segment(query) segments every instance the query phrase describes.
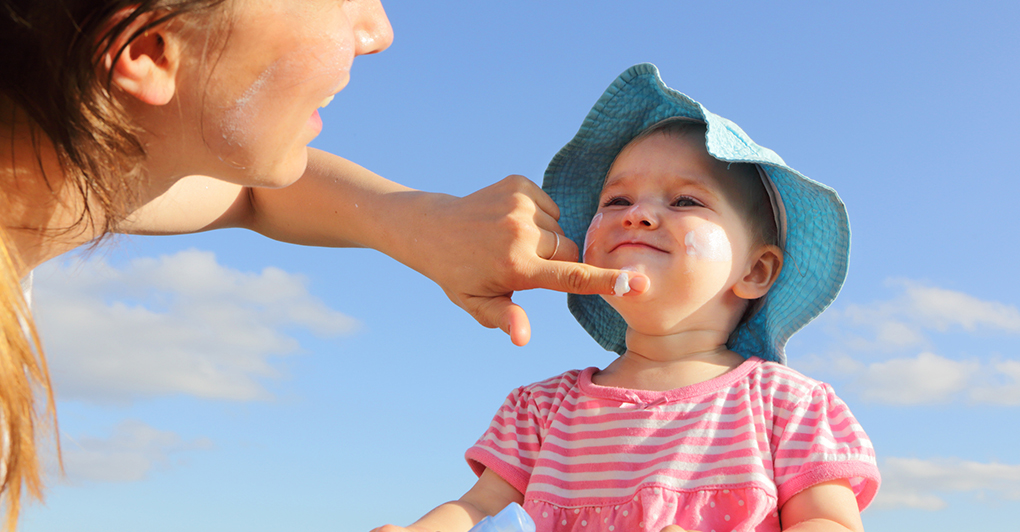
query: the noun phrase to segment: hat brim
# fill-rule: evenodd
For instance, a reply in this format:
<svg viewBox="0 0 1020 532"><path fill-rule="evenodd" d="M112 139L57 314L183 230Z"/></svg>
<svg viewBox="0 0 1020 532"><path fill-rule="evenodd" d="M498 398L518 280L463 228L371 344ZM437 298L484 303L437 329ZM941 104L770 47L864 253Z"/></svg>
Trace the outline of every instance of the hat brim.
<svg viewBox="0 0 1020 532"><path fill-rule="evenodd" d="M561 208L560 226L571 240L581 243L596 211L603 182L611 165L622 148L646 129L668 118L684 117L704 122L707 126L705 142L709 154L722 161L758 164L779 193L785 212L786 227L783 269L757 313L733 332L727 345L732 350L746 357L754 356L785 364L785 346L789 338L828 307L838 294L846 277L850 243L850 230L845 206L833 189L812 180L789 167L776 153L755 143L734 123L710 112L699 103L665 85L655 65L644 63L629 68L614 81L591 109L574 138L553 158L545 173L543 188ZM627 326L623 319L601 296L569 294L568 306L577 320L601 346L621 354L626 351L625 337Z"/></svg>

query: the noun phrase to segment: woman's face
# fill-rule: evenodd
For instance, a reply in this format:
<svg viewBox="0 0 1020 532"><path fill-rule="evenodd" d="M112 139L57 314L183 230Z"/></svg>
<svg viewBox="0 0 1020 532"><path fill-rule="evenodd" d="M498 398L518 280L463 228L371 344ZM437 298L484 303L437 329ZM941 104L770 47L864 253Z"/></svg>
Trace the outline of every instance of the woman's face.
<svg viewBox="0 0 1020 532"><path fill-rule="evenodd" d="M236 0L226 8L225 21L220 26L225 33L225 43L202 54L208 37L197 31L187 44L190 61L183 64L177 81L181 112L192 120L189 147L213 176L246 185L278 187L292 183L303 173L307 160L307 145L324 127L317 111L349 83L353 57L383 51L392 41L392 30L379 0Z"/></svg>

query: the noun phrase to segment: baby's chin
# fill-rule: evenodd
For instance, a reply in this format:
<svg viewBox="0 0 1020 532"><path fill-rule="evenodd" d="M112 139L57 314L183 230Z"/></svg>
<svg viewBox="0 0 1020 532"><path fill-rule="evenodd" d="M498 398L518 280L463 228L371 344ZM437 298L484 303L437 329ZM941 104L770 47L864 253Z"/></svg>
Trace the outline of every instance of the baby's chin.
<svg viewBox="0 0 1020 532"><path fill-rule="evenodd" d="M641 295L633 298L624 298L609 296L603 296L620 315L627 324L628 329L632 329L646 335L655 336L661 336L669 333L676 326L678 319L675 315L675 306L656 300L640 301Z"/></svg>

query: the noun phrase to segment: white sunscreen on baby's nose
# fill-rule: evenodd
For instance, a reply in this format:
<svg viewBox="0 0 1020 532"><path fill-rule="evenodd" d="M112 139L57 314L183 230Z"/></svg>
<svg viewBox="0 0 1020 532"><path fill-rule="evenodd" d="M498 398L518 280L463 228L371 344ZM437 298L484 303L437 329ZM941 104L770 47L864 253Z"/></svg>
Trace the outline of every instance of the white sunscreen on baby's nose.
<svg viewBox="0 0 1020 532"><path fill-rule="evenodd" d="M590 246L592 245L591 236L593 232L598 230L601 226L601 221L604 214L600 212L595 214L587 230L585 235L583 252L586 254Z"/></svg>
<svg viewBox="0 0 1020 532"><path fill-rule="evenodd" d="M712 223L704 223L687 233L684 240L687 254L707 261L726 262L732 259L731 245L724 230L719 226Z"/></svg>

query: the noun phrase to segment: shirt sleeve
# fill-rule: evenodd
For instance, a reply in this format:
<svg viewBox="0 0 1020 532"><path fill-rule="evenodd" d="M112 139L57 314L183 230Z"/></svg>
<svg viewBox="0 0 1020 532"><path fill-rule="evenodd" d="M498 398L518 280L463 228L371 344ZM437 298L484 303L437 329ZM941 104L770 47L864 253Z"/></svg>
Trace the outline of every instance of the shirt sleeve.
<svg viewBox="0 0 1020 532"><path fill-rule="evenodd" d="M487 430L476 443L466 452L465 457L475 474L480 476L485 469L490 469L522 493L526 491L527 484L537 461L542 439L541 411L527 388L519 388L510 393L493 418Z"/></svg>
<svg viewBox="0 0 1020 532"><path fill-rule="evenodd" d="M806 393L789 401L777 401L774 420L772 440L775 482L778 487L780 509L794 495L807 488L823 482L844 479L848 480L857 500L859 510L863 510L873 500L881 481L872 443L846 405L827 384L818 383Z"/></svg>

